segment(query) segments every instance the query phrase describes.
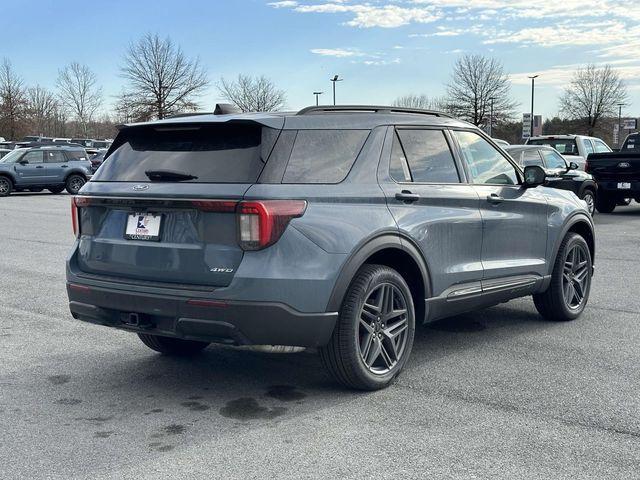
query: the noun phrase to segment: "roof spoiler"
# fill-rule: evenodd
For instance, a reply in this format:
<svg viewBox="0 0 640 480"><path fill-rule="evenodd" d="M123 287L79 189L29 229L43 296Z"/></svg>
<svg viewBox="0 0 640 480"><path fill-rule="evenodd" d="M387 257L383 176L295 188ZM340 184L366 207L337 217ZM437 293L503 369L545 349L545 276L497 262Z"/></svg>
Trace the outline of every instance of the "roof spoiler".
<svg viewBox="0 0 640 480"><path fill-rule="evenodd" d="M216 104L214 111L214 115L235 114L242 113L242 110L237 107L237 106L230 104Z"/></svg>

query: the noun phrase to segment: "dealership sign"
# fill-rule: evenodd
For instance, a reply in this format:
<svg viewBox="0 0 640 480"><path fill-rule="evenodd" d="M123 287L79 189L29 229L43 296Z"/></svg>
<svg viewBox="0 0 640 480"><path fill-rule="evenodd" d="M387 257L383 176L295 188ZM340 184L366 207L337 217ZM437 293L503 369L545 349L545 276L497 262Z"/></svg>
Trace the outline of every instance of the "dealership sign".
<svg viewBox="0 0 640 480"><path fill-rule="evenodd" d="M636 130L637 128L637 119L625 119L623 122L623 129L628 130Z"/></svg>

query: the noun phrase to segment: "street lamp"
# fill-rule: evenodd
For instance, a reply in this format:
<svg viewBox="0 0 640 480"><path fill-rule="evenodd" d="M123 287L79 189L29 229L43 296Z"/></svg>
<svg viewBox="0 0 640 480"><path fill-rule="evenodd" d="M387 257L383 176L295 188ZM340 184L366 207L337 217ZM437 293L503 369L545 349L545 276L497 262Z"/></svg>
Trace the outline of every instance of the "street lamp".
<svg viewBox="0 0 640 480"><path fill-rule="evenodd" d="M531 109L530 111L531 113L530 136L533 137L534 123L534 95L535 79L539 77L538 73L537 75L529 76L527 77L532 80L531 81Z"/></svg>
<svg viewBox="0 0 640 480"><path fill-rule="evenodd" d="M626 105L623 103L618 103L617 106L619 107L618 124L618 136L616 144L616 148L620 146L620 141L622 133L621 124L621 108Z"/></svg>
<svg viewBox="0 0 640 480"><path fill-rule="evenodd" d="M335 107L336 103L336 83L344 80L339 78L339 75L335 75L330 81L332 82L333 86L333 104Z"/></svg>
<svg viewBox="0 0 640 480"><path fill-rule="evenodd" d="M320 105L319 104L319 96L325 92L313 92L313 95L315 95L316 102L316 106Z"/></svg>

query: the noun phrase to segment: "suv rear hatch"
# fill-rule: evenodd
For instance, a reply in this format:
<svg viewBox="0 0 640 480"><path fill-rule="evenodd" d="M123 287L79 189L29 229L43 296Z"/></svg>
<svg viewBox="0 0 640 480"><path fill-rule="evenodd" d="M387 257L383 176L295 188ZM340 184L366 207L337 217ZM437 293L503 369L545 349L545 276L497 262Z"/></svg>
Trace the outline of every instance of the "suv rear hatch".
<svg viewBox="0 0 640 480"><path fill-rule="evenodd" d="M76 198L74 211L80 242L77 256L78 266L83 272L140 281L221 287L229 285L243 257L243 251L238 242L236 206L250 186L257 181L280 131L253 121L231 121L216 123L160 123L126 127L122 129L104 161L85 190L85 194Z"/></svg>

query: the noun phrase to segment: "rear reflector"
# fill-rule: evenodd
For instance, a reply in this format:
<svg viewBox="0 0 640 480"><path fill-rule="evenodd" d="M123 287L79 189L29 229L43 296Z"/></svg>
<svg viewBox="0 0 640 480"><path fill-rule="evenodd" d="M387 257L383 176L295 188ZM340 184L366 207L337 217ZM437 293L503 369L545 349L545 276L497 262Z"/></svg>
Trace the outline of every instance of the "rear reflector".
<svg viewBox="0 0 640 480"><path fill-rule="evenodd" d="M76 238L79 236L78 209L76 205L75 198L75 197L71 197L71 213L72 225L73 233Z"/></svg>
<svg viewBox="0 0 640 480"><path fill-rule="evenodd" d="M307 203L303 200L266 200L264 201L242 201L238 206L238 217L239 245L245 250L257 250L265 248L275 243L282 235L292 218L297 218L304 214Z"/></svg>
<svg viewBox="0 0 640 480"><path fill-rule="evenodd" d="M70 283L68 285L69 289L85 293L89 293L91 291L89 287L83 285L79 285Z"/></svg>
<svg viewBox="0 0 640 480"><path fill-rule="evenodd" d="M234 201L220 200L195 200L191 202L193 206L202 211L209 212L231 213L235 212L238 202Z"/></svg>

